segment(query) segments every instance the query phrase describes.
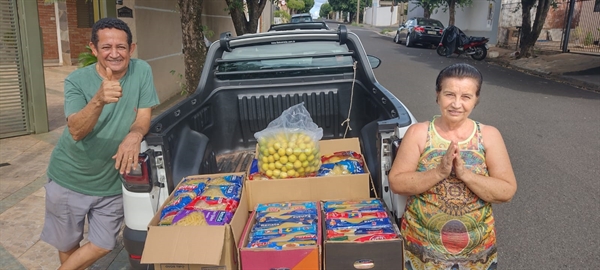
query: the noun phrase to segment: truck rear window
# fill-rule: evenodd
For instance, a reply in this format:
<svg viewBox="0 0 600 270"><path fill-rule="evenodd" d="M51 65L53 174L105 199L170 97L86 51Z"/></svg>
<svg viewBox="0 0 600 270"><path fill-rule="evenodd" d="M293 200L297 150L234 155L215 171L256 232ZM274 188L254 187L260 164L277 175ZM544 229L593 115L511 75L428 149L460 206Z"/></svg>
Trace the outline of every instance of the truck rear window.
<svg viewBox="0 0 600 270"><path fill-rule="evenodd" d="M224 52L221 59L217 61L217 76L222 79L283 77L288 76L297 76L326 74L347 72L348 67L352 70L353 59L352 54L346 45L341 45L336 42L318 41L310 42L300 42L290 41L288 42L274 42L270 44L255 45L251 46L233 48L233 52ZM239 75L232 77L227 75Z"/></svg>

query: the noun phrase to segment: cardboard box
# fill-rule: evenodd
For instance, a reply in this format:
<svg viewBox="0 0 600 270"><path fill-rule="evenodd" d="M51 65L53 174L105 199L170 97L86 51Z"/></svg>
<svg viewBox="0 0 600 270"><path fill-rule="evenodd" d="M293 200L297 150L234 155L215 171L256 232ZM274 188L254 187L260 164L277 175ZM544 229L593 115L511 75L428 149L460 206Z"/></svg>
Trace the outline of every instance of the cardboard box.
<svg viewBox="0 0 600 270"><path fill-rule="evenodd" d="M239 246L240 261L241 269L246 270L280 269L297 270L317 270L321 269L321 260L322 248L320 243L322 243L322 232L318 227L317 242L316 246L297 247L281 250L254 248L247 248L249 240L248 238L251 230L256 222L256 211L252 213L244 230ZM322 217L318 201L317 204L317 210L319 223Z"/></svg>
<svg viewBox="0 0 600 270"><path fill-rule="evenodd" d="M370 198L370 173L365 161L364 171L366 172L362 174L316 177L261 180L246 180L246 186L249 197L249 208L254 209L257 204L292 201L311 201L366 198ZM360 145L358 138L350 138L346 139L341 139L323 140L319 141L321 155L325 155L340 151L354 151L361 154Z"/></svg>
<svg viewBox="0 0 600 270"><path fill-rule="evenodd" d="M325 235L323 237L323 254L324 270L330 269L334 270L341 269L365 269L380 270L403 269L404 262L403 259L403 241L398 226L391 217L390 213L384 202L380 200L388 213L391 224L392 223L398 237L397 239L382 240L362 243L358 242L328 241ZM323 220L321 223L323 232L327 232L324 213Z"/></svg>
<svg viewBox="0 0 600 270"><path fill-rule="evenodd" d="M222 226L158 226L161 211L166 203L172 199L172 193L149 223L147 236L141 260L142 264L154 264L156 269L222 270L229 270L238 269L237 246L247 220L249 211L246 192L244 187L239 205L230 223ZM245 173L227 173L223 174L215 174L199 175L203 177L216 177L228 175L241 175Z"/></svg>

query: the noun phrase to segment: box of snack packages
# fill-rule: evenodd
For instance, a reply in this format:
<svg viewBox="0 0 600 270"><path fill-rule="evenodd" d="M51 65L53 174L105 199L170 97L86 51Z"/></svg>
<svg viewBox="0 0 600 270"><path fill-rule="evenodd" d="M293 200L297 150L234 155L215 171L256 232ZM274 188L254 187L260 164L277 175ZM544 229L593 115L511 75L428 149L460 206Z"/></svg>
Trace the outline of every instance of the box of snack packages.
<svg viewBox="0 0 600 270"><path fill-rule="evenodd" d="M257 146L256 158L248 170L246 186L248 192L249 206L251 210L259 204L288 201L300 201L304 200L311 201L366 198L370 198L370 173L362 155L358 138L349 138L345 139L318 140L319 153L309 161L305 154L300 151L297 156L292 150L291 155L277 155L279 163L273 159L274 163L268 160L260 161L266 155L259 155L261 146ZM282 159L290 164L290 158L293 162L290 169L285 169L287 174L291 169L294 175L293 177L288 174L285 178L281 178L281 172L285 165L281 161ZM312 173L301 176L296 176L296 171L307 164ZM279 177L269 176L262 172L258 167L266 166L267 171L280 171ZM318 160L318 164L309 163ZM313 168L316 165L318 169Z"/></svg>
<svg viewBox="0 0 600 270"><path fill-rule="evenodd" d="M154 264L156 269L238 269L237 245L240 239L249 214L246 192L244 186L245 173L227 173L225 174L212 174L188 176L180 182L149 223L147 236L141 260L142 264Z"/></svg>
<svg viewBox="0 0 600 270"><path fill-rule="evenodd" d="M239 243L240 264L242 269L321 269L321 244L322 238L320 225L321 213L318 202L303 201L258 204L247 223Z"/></svg>
<svg viewBox="0 0 600 270"><path fill-rule="evenodd" d="M322 201L320 206L322 219L323 249L324 269L403 269L403 244L398 227L391 217L387 208L382 200L370 198L361 200L336 200Z"/></svg>

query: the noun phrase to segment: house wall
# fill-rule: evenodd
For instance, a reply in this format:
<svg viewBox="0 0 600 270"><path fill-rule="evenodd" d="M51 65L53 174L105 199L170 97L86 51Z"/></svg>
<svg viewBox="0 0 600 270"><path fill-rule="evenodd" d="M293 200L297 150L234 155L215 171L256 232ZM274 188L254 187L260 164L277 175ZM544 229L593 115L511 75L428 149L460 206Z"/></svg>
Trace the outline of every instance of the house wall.
<svg viewBox="0 0 600 270"><path fill-rule="evenodd" d="M54 62L58 63L59 57L59 53L57 37L57 32L56 28L57 20L55 13L55 8L54 4L47 4L42 0L37 0L38 12L39 21L42 34L43 50L43 60L46 62Z"/></svg>
<svg viewBox="0 0 600 270"><path fill-rule="evenodd" d="M185 74L185 69L183 60L182 45L182 30L180 18L176 0L149 1L141 0L123 0L123 6L117 6L117 10L122 7L127 6L133 10L133 18L119 17L128 24L132 32L133 40L138 46L132 57L142 59L149 63L152 68L154 80L160 102L163 102L177 96L181 91L177 74ZM172 69L175 71L175 75L171 74Z"/></svg>
<svg viewBox="0 0 600 270"><path fill-rule="evenodd" d="M499 2L492 2L485 0L473 0L472 6L461 8L463 7L456 8L455 13L455 25L468 35L471 36L482 36L490 38L489 44L497 44L498 28L498 23L500 15L501 6ZM431 18L439 20L446 26L448 26L449 20L449 13L442 10L444 9L437 9L431 13ZM416 7L413 3L409 2L409 14L408 18L423 16L423 9L420 7Z"/></svg>
<svg viewBox="0 0 600 270"><path fill-rule="evenodd" d="M87 51L86 47L89 43L91 39L91 28L78 28L77 22L76 9L76 2L81 0L67 0L66 2L68 17L67 15L68 26L69 32L68 30L69 41L68 46L69 52L71 56L71 64L76 66L78 59L78 55L83 52Z"/></svg>

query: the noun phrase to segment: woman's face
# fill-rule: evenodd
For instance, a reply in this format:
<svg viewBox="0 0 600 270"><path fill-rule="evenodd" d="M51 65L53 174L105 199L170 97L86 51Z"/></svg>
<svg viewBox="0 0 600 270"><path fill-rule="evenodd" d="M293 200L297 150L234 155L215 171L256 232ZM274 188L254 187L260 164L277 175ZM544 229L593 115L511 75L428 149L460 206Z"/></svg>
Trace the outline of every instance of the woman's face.
<svg viewBox="0 0 600 270"><path fill-rule="evenodd" d="M441 83L441 90L438 94L438 103L440 107L442 118L452 121L460 121L468 118L471 112L477 103L478 97L476 96L477 88L477 80L470 78L446 78Z"/></svg>

